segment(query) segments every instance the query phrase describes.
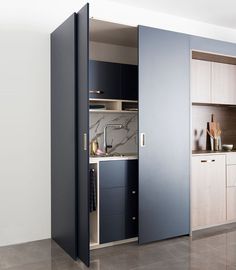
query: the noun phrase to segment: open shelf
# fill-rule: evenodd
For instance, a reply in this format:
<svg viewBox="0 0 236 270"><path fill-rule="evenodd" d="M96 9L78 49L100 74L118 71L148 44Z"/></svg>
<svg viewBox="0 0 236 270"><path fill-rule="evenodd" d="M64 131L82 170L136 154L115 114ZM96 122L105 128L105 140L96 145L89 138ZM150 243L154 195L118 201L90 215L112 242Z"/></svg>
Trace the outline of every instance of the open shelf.
<svg viewBox="0 0 236 270"><path fill-rule="evenodd" d="M138 111L138 101L134 100L124 100L106 99L90 99L90 105L91 107L89 111L93 113L137 113ZM92 106L101 106L101 108L95 108Z"/></svg>

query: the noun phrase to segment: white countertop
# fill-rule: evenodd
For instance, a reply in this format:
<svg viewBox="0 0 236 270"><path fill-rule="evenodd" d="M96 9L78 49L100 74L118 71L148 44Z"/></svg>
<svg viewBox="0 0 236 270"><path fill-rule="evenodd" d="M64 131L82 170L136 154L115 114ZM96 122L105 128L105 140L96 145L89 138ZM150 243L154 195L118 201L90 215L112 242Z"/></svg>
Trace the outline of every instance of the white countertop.
<svg viewBox="0 0 236 270"><path fill-rule="evenodd" d="M90 157L90 163L96 163L102 161L109 161L113 160L111 161L120 160L134 160L138 159L138 156L136 155L127 155L123 156L112 156L104 157L102 156Z"/></svg>
<svg viewBox="0 0 236 270"><path fill-rule="evenodd" d="M236 150L228 151L216 151L204 150L202 151L192 151L192 156L201 156L205 155L203 156L208 155L225 155L232 154L236 154Z"/></svg>

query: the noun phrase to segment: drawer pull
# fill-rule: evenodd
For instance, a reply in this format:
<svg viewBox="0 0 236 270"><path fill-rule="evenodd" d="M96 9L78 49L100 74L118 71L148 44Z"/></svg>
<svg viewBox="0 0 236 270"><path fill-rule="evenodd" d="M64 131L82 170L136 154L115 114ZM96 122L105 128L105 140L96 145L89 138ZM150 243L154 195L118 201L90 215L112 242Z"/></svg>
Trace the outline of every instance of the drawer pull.
<svg viewBox="0 0 236 270"><path fill-rule="evenodd" d="M104 94L104 91L96 90L89 90L89 93L94 94Z"/></svg>
<svg viewBox="0 0 236 270"><path fill-rule="evenodd" d="M132 217L132 220L136 220L136 217Z"/></svg>
<svg viewBox="0 0 236 270"><path fill-rule="evenodd" d="M136 194L136 191L134 190L133 189L132 194Z"/></svg>
<svg viewBox="0 0 236 270"><path fill-rule="evenodd" d="M202 163L206 163L215 162L215 160L213 159L211 160L201 160Z"/></svg>

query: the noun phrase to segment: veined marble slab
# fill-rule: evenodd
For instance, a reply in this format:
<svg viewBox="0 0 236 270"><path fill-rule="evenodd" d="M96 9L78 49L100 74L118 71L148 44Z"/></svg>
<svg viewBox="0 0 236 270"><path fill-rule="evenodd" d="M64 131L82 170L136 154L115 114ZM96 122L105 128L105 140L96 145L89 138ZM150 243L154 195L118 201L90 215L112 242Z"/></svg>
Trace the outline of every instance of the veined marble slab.
<svg viewBox="0 0 236 270"><path fill-rule="evenodd" d="M109 153L114 153L116 152L124 154L129 153L138 153L137 136L137 124L138 118L137 114L123 113L108 113L110 114L102 113L90 113L90 142L96 138L99 144L99 148L103 150L103 131L104 127L108 124L120 124L124 126L121 129L109 127L107 130L107 144L113 146L109 149Z"/></svg>

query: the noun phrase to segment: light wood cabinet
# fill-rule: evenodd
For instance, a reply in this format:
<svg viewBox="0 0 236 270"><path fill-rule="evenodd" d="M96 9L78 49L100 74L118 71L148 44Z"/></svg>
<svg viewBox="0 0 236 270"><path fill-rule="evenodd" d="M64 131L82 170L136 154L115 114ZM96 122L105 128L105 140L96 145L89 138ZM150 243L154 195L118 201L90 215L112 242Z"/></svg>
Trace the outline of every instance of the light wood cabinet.
<svg viewBox="0 0 236 270"><path fill-rule="evenodd" d="M227 190L227 221L231 221L236 220L236 187L228 187Z"/></svg>
<svg viewBox="0 0 236 270"><path fill-rule="evenodd" d="M192 59L191 66L191 86L192 102L195 103L222 104L236 105L236 65L221 63Z"/></svg>
<svg viewBox="0 0 236 270"><path fill-rule="evenodd" d="M210 155L208 156L196 156L192 157L192 168L191 201L191 217L192 229L198 229L219 224L226 222L226 188L225 155Z"/></svg>
<svg viewBox="0 0 236 270"><path fill-rule="evenodd" d="M236 165L228 165L227 168L227 187L236 187Z"/></svg>
<svg viewBox="0 0 236 270"><path fill-rule="evenodd" d="M192 102L199 103L211 103L211 62L207 61L198 60L192 59L191 66L191 80L192 98Z"/></svg>
<svg viewBox="0 0 236 270"><path fill-rule="evenodd" d="M236 220L236 153L227 153L227 177L227 220L228 222Z"/></svg>
<svg viewBox="0 0 236 270"><path fill-rule="evenodd" d="M213 62L212 65L212 103L221 104L236 104L236 66L228 64L218 63Z"/></svg>

